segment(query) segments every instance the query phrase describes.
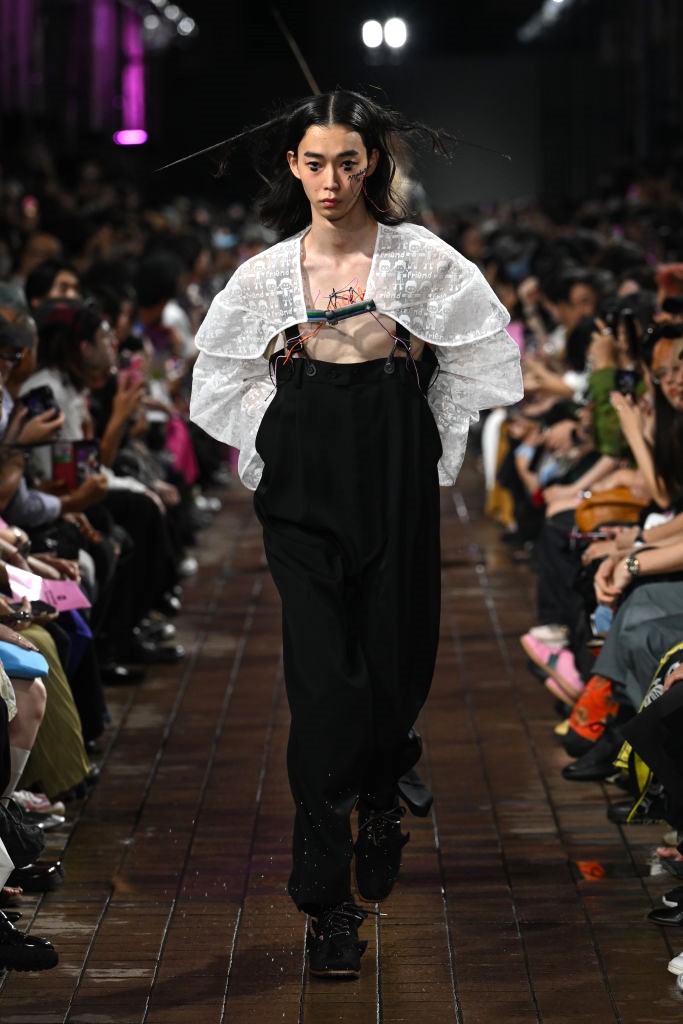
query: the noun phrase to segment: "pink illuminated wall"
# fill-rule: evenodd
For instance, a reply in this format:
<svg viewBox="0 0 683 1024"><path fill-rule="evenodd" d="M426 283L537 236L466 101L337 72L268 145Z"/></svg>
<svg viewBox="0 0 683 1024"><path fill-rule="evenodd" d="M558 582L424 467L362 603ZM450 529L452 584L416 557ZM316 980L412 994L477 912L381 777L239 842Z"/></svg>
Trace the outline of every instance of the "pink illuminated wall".
<svg viewBox="0 0 683 1024"><path fill-rule="evenodd" d="M0 0L0 84L3 108L16 110L29 111L31 104L31 83L34 29L36 16L36 0Z"/></svg>
<svg viewBox="0 0 683 1024"><path fill-rule="evenodd" d="M122 10L122 44L124 64L122 74L122 131L116 134L120 137L114 139L120 144L139 144L146 141L144 58L144 49L142 40L140 16L128 7Z"/></svg>

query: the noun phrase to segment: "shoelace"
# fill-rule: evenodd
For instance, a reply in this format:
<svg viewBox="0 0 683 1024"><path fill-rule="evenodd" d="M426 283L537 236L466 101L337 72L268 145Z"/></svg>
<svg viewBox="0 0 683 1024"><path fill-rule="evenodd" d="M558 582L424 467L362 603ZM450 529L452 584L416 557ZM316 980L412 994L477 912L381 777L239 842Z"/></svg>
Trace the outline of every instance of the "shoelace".
<svg viewBox="0 0 683 1024"><path fill-rule="evenodd" d="M375 813L369 817L360 826L360 830L366 832L369 840L373 845L378 846L388 838L387 831L389 826L400 826L401 821L406 812L404 806L398 806L387 811Z"/></svg>
<svg viewBox="0 0 683 1024"><path fill-rule="evenodd" d="M374 912L365 910L352 903L342 903L326 911L321 912L317 919L317 937L325 936L329 938L340 936L350 936L352 924L359 925L363 923L369 914Z"/></svg>

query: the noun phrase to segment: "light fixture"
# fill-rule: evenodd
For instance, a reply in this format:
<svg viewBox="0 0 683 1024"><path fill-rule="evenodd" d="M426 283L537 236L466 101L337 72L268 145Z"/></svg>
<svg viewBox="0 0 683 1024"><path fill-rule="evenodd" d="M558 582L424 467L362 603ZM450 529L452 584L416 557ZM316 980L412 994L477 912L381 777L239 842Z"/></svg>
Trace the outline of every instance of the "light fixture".
<svg viewBox="0 0 683 1024"><path fill-rule="evenodd" d="M131 145L141 145L145 143L148 137L147 132L143 129L123 129L113 133L113 141L118 145L126 146Z"/></svg>
<svg viewBox="0 0 683 1024"><path fill-rule="evenodd" d="M383 38L383 30L380 22L373 20L369 20L364 23L362 27L362 37L364 45L368 48L373 49L378 47L382 44Z"/></svg>
<svg viewBox="0 0 683 1024"><path fill-rule="evenodd" d="M394 17L389 19L385 22L383 32L384 36L384 40L388 46L394 49L398 49L405 45L407 38L407 26L403 19Z"/></svg>
<svg viewBox="0 0 683 1024"><path fill-rule="evenodd" d="M183 36L188 36L192 34L197 26L195 22L190 16L183 16L177 25L177 33Z"/></svg>
<svg viewBox="0 0 683 1024"><path fill-rule="evenodd" d="M541 37L557 23L565 19L572 8L576 6L578 0L543 0L542 5L533 16L517 30L517 39L523 43L529 43Z"/></svg>

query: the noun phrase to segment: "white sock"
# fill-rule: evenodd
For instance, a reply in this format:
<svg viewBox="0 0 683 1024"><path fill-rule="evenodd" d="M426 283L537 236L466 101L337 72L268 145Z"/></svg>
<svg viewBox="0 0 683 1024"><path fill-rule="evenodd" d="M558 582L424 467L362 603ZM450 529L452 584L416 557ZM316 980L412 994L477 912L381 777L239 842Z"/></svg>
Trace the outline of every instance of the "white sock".
<svg viewBox="0 0 683 1024"><path fill-rule="evenodd" d="M13 746L10 747L11 765L11 772L9 784L1 796L5 797L10 796L15 789L24 770L30 755L30 751Z"/></svg>

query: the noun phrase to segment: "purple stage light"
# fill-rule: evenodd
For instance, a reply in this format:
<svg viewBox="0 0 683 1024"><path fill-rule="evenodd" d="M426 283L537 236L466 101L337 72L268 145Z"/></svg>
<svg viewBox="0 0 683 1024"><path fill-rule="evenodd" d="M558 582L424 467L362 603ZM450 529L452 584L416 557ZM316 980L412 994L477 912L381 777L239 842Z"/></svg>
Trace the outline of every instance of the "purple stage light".
<svg viewBox="0 0 683 1024"><path fill-rule="evenodd" d="M144 128L145 122L145 97L144 52L142 37L140 16L134 11L126 7L122 12L123 20L123 31L122 36L123 50L126 62L123 68L121 81L122 91L122 118L124 127L112 136L117 145L141 145L147 141L147 133Z"/></svg>
<svg viewBox="0 0 683 1024"><path fill-rule="evenodd" d="M140 145L145 143L148 137L147 132L143 129L124 129L118 131L113 134L113 141L118 145Z"/></svg>

